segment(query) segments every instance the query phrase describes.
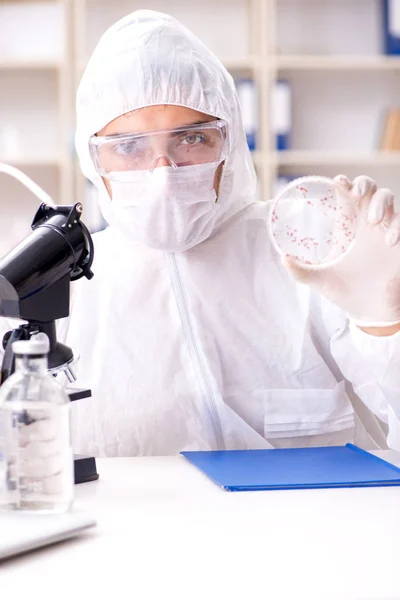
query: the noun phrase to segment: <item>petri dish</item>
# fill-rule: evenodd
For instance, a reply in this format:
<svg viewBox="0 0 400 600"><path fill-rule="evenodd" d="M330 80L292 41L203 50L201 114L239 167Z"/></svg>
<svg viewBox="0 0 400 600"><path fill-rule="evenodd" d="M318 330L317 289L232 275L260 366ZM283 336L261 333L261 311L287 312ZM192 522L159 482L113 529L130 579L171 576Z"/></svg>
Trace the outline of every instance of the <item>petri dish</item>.
<svg viewBox="0 0 400 600"><path fill-rule="evenodd" d="M290 256L307 265L323 265L336 261L349 251L355 236L357 217L354 200L348 192L329 178L317 176L307 176L294 180L286 186L273 202L269 218L269 229L272 242L276 249L281 255Z"/></svg>

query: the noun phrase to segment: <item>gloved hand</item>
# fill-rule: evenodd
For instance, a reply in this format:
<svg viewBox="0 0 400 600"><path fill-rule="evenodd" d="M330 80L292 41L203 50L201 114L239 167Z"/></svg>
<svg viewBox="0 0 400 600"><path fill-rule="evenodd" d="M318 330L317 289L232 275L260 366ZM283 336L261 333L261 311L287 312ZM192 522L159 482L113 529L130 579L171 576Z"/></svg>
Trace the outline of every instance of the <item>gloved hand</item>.
<svg viewBox="0 0 400 600"><path fill-rule="evenodd" d="M341 175L333 179L338 187L339 201L346 205L348 211L354 211L356 218L355 238L349 251L332 264L306 265L291 257L283 257L282 262L292 276L298 281L309 285L343 309L353 321L362 326L382 327L400 323L400 233L400 215L394 211L394 197L391 191L385 188L377 189L375 181L365 176L359 176L351 183L346 176Z"/></svg>

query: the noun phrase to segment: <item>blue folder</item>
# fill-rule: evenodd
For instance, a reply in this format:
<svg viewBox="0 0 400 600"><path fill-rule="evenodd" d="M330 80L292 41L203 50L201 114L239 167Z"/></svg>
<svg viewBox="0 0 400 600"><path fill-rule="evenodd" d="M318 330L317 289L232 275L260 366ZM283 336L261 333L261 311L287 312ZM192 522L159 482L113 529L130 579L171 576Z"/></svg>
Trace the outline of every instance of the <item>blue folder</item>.
<svg viewBox="0 0 400 600"><path fill-rule="evenodd" d="M400 0L382 0L384 33L384 49L386 54L391 55L400 55L400 39L399 30L400 22L399 24L400 11L397 5Z"/></svg>
<svg viewBox="0 0 400 600"><path fill-rule="evenodd" d="M185 452L181 453L186 459L222 488L231 491L241 491L316 488L391 486L400 485L400 469L352 444L344 446L259 450L211 451Z"/></svg>

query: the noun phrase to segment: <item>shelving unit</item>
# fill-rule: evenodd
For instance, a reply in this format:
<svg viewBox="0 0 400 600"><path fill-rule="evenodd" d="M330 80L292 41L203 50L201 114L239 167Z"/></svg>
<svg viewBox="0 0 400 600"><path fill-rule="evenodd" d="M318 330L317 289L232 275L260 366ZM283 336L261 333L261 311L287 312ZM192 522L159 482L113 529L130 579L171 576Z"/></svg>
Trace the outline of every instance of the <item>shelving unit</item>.
<svg viewBox="0 0 400 600"><path fill-rule="evenodd" d="M234 77L249 77L255 80L259 105L257 147L253 157L260 183L259 198L271 198L277 177L317 173L330 176L343 172L351 176L364 173L375 177L380 185L391 187L400 199L400 181L397 176L400 163L400 152L379 152L380 121L386 109L400 102L400 57L381 55L380 0L203 0L201 4L180 0L149 0L145 5L139 0L7 0L0 4L0 158L28 171L58 202L69 203L79 200L85 203L85 214L96 220L96 200L80 172L73 145L76 88L86 63L100 36L112 23L130 12L144 7L172 14L190 28L214 51ZM291 82L293 97L292 149L284 152L276 152L271 111L272 88L278 78ZM15 216L15 208L26 194L0 175L2 197L10 198L8 213L0 226L7 232ZM10 125L18 132L19 141L10 153L10 134L4 133ZM33 215L29 203L20 202L29 212L18 211L25 227ZM47 35L50 40L46 51Z"/></svg>
<svg viewBox="0 0 400 600"><path fill-rule="evenodd" d="M352 71L387 70L400 70L400 61L398 57L390 56L350 56L346 55L340 56L323 56L301 55L285 55L283 56L277 56L272 58L272 66L282 71L305 70L332 71L339 70Z"/></svg>
<svg viewBox="0 0 400 600"><path fill-rule="evenodd" d="M300 166L312 166L316 165L337 166L349 165L354 166L400 166L400 152L386 152L380 151L367 153L331 152L327 151L323 152L313 151L284 151L282 152L275 152L272 157L272 161L274 165L282 165L289 166L293 165Z"/></svg>
<svg viewBox="0 0 400 600"><path fill-rule="evenodd" d="M400 199L400 181L397 176L400 163L400 152L381 152L379 148L384 114L387 109L399 105L400 79L400 57L383 55L383 35L382 2L378 0L270 0L268 4L273 15L273 39L267 67L271 73L271 79L284 79L291 83L293 96L292 127L292 144L290 150L281 152L273 151L264 156L272 181L281 176L291 177L306 174L318 174L332 176L343 172L352 177L358 174L368 174L376 179L379 185L391 188Z"/></svg>
<svg viewBox="0 0 400 600"><path fill-rule="evenodd" d="M0 57L0 70L3 71L9 70L12 71L23 71L27 70L40 71L57 71L61 65L59 61L51 60L30 60L26 59L22 60L2 60Z"/></svg>

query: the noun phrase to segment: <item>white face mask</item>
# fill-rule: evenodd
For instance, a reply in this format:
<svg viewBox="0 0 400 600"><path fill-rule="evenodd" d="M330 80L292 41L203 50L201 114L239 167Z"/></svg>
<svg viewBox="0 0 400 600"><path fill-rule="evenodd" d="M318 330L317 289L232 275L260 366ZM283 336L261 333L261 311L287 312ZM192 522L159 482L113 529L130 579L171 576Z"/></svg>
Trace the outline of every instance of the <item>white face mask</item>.
<svg viewBox="0 0 400 600"><path fill-rule="evenodd" d="M218 162L174 168L170 167L159 167L154 169L152 173L145 171L121 172L111 174L119 180L111 180L113 224L119 226L133 239L156 249L173 252L185 251L207 239L213 231L215 220L219 207L216 203L216 194L213 185Z"/></svg>

